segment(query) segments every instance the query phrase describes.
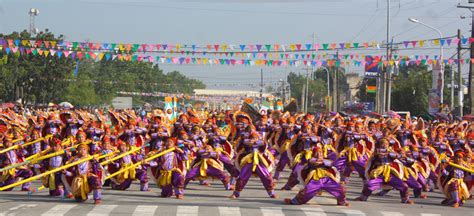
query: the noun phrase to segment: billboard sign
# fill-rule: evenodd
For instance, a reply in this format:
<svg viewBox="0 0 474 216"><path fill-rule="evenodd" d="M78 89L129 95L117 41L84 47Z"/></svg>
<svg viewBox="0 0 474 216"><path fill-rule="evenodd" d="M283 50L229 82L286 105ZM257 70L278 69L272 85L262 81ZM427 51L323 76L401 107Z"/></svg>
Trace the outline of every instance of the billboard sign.
<svg viewBox="0 0 474 216"><path fill-rule="evenodd" d="M128 109L132 108L133 104L132 99L132 97L117 97L112 100L112 106L116 109Z"/></svg>

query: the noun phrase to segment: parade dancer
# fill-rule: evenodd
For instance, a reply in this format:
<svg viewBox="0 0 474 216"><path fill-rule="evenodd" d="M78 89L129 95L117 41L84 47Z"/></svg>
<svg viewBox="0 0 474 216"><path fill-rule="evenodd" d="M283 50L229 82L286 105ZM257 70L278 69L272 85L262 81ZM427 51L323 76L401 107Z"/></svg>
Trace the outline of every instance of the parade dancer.
<svg viewBox="0 0 474 216"><path fill-rule="evenodd" d="M298 194L292 199L288 198L284 200L286 204L298 205L306 203L322 191L325 191L334 196L337 200L337 205L349 206L349 204L346 200L345 189L340 183L340 178L338 170L332 165L332 161L323 158L323 152L320 145L311 149L312 153L312 157L309 159L307 164L302 169L298 171L298 177L304 184L304 188L298 192Z"/></svg>
<svg viewBox="0 0 474 216"><path fill-rule="evenodd" d="M59 171L49 175L42 179L43 186L49 189L49 196L62 196L70 198L74 198L73 197L72 193L68 191L69 186L67 182L65 177L61 171ZM66 161L68 161L68 154L60 154L62 155L55 156L50 158L44 163L43 168L45 170L51 170L63 166ZM60 140L56 138L50 142L52 152L56 152L63 151L62 145Z"/></svg>
<svg viewBox="0 0 474 216"><path fill-rule="evenodd" d="M112 189L119 190L125 190L129 188L131 184L134 180L140 180L140 191L150 191L148 187L148 179L146 171L141 166L137 167L129 167L139 161L143 160L143 155L139 153L132 153L116 160L113 164L109 164L108 167L109 173L113 173L117 172L121 170L126 170L126 171L111 179L111 185ZM119 152L116 154L122 154L130 150L130 146L126 143L122 141L118 141L118 146Z"/></svg>
<svg viewBox="0 0 474 216"><path fill-rule="evenodd" d="M249 135L249 138L242 139L238 145L236 150L240 153L237 156L236 164L239 169L240 167L240 173L237 179L235 189L233 193L229 198L236 198L240 197L240 193L244 188L253 173L259 176L268 194L272 198L277 198L277 196L274 192L274 188L275 184L271 175L271 171L274 165L274 160L273 156L267 149L267 145L262 139L258 133L250 128L246 128L247 131L252 130Z"/></svg>
<svg viewBox="0 0 474 216"><path fill-rule="evenodd" d="M230 174L232 178L231 179L231 185L235 185L235 178L237 178L239 174L239 171L234 164L232 159L234 154L233 148L231 144L227 141L225 136L219 135L221 133L219 129L215 128L213 133L209 133L208 136L207 141L208 139L208 145L211 145L216 152L218 156L218 160L223 163L224 167Z"/></svg>
<svg viewBox="0 0 474 216"><path fill-rule="evenodd" d="M303 167L307 164L312 155L312 149L319 141L318 137L312 134L312 129L311 131L312 126L309 124L305 124L301 131L298 135L296 141L288 150L288 155L296 155L292 159L292 167L291 165L292 170L287 182L280 190L290 190L300 182L298 178L298 174Z"/></svg>
<svg viewBox="0 0 474 216"><path fill-rule="evenodd" d="M396 189L400 192L401 202L408 204L413 204L413 201L409 200L408 188L407 184L403 180L403 166L397 159L401 157L389 147L389 141L385 139L378 140L377 146L367 166L366 177L366 181L363 186L362 195L355 200L360 201L366 201L373 191L380 189L384 185L388 185Z"/></svg>
<svg viewBox="0 0 474 216"><path fill-rule="evenodd" d="M284 117L279 121L280 125L274 125L274 131L270 139L272 146L271 152L273 153L274 157L278 157L278 160L273 178L274 180L279 180L280 174L286 166L291 166L291 160L288 154L288 149L291 145L295 143L297 139L297 134L294 128L294 118L290 118L288 121ZM286 123L290 121L290 124Z"/></svg>
<svg viewBox="0 0 474 216"><path fill-rule="evenodd" d="M193 164L191 169L187 172L186 177L185 186L192 180L196 179L196 178L202 181L207 179L209 177L215 178L221 180L224 186L225 190L231 190L230 180L230 176L224 172L224 168L222 162L219 161L219 154L213 149L211 145L207 145L202 149L198 150L196 153L196 158Z"/></svg>
<svg viewBox="0 0 474 216"><path fill-rule="evenodd" d="M92 191L95 204L100 204L102 196L101 195L101 188L102 184L101 177L102 171L99 163L93 159L77 164L79 165L74 166L67 171L65 176L72 177L71 188L72 193L76 201L81 202L85 202L88 198L88 194ZM78 152L76 157L72 158L69 162L77 161L85 158L89 156L88 150L89 150L88 146L82 143L77 150Z"/></svg>
<svg viewBox="0 0 474 216"><path fill-rule="evenodd" d="M363 123L359 121L355 125L355 129L353 121L348 123L347 129L341 141L342 146L339 146L338 149L340 149L339 157L334 164L342 174L342 180L344 183L354 169L356 171L363 180L365 177L365 168L369 154L371 154L373 150L373 142L371 138L363 130Z"/></svg>
<svg viewBox="0 0 474 216"><path fill-rule="evenodd" d="M466 200L470 197L469 191L465 182L465 178L469 173L467 170L470 168L465 165L465 161L463 161L466 155L463 151L459 151L455 153L453 162L441 171L438 181L439 186L443 189L442 191L446 198L441 203L445 205L450 205L456 208L463 205ZM473 176L468 176L471 178Z"/></svg>
<svg viewBox="0 0 474 216"><path fill-rule="evenodd" d="M21 178L25 179L31 177L34 173L27 167L24 166L20 167L14 168L4 171L0 176L0 187L6 186L12 184L16 182ZM23 149L21 147L18 149L13 149L6 152L0 155L0 161L1 167L6 167L14 164L24 162L24 157L22 153ZM3 140L4 148L8 148L14 145L10 136L6 135ZM26 183L22 184L21 191L29 191L31 185L31 181ZM7 190L10 191L14 189L12 188Z"/></svg>
<svg viewBox="0 0 474 216"><path fill-rule="evenodd" d="M152 169L152 173L159 187L162 189L161 194L162 197L171 197L173 194L173 189L177 199L184 199L184 186L186 171L184 162L187 160L187 156L182 149L176 147L175 141L171 138L166 141L164 150L175 148L175 150L171 152L166 153L161 157L154 161L150 162L150 166L155 169Z"/></svg>

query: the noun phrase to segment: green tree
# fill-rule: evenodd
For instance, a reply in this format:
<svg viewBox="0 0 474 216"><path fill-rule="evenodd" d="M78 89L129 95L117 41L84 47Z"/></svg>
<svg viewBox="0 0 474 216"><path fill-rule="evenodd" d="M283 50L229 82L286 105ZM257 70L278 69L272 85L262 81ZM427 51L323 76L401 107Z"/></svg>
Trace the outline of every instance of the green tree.
<svg viewBox="0 0 474 216"><path fill-rule="evenodd" d="M31 54L7 53L3 49L0 53L0 98L4 101L12 101L22 98L24 103L40 103L45 104L49 102L57 102L68 101L77 105L97 105L110 104L111 100L118 95L118 91L135 92L160 92L192 94L194 89L206 87L200 80L191 79L176 71L165 74L158 66L147 62L111 60L104 59L97 61L87 57L81 60L76 60L64 57L60 58L50 55L46 57L35 52ZM20 33L14 32L8 35L0 35L1 38L8 39L54 41L63 41L63 34L57 37L46 29L33 37L26 30ZM158 98L152 98L140 96L133 96L134 102L140 104L147 102L156 102ZM110 55L121 53L120 51L115 51ZM43 46L41 50L47 50Z"/></svg>
<svg viewBox="0 0 474 216"><path fill-rule="evenodd" d="M428 113L428 95L431 88L431 71L429 71L427 66L421 66L411 65L409 66L401 66L398 75L394 77L392 88L392 109L399 111L409 111L413 115L422 115Z"/></svg>

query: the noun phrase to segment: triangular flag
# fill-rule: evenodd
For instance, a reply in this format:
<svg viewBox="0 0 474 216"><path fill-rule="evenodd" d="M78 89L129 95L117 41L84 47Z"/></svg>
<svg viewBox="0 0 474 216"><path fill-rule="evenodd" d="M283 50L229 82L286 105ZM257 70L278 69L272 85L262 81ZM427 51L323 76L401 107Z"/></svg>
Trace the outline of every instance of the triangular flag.
<svg viewBox="0 0 474 216"><path fill-rule="evenodd" d="M423 47L425 41L424 40L420 40L419 43L419 47Z"/></svg>
<svg viewBox="0 0 474 216"><path fill-rule="evenodd" d="M299 52L301 50L301 46L303 45L300 44L296 44L296 47Z"/></svg>
<svg viewBox="0 0 474 216"><path fill-rule="evenodd" d="M270 51L271 47L271 45L270 44L266 44L265 47L267 51Z"/></svg>
<svg viewBox="0 0 474 216"><path fill-rule="evenodd" d="M272 45L274 46L274 50L277 51L278 51L280 46L281 45L277 44Z"/></svg>
<svg viewBox="0 0 474 216"><path fill-rule="evenodd" d="M295 44L290 44L290 50L293 51L295 50Z"/></svg>
<svg viewBox="0 0 474 216"><path fill-rule="evenodd" d="M447 39L446 41L448 46L450 46L452 41L452 39Z"/></svg>

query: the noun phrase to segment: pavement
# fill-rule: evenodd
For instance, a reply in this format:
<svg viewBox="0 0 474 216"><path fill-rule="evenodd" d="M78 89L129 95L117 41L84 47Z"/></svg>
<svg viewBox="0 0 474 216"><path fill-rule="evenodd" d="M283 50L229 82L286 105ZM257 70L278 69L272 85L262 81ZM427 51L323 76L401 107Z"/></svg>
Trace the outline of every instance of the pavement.
<svg viewBox="0 0 474 216"><path fill-rule="evenodd" d="M72 216L77 215L100 216L132 215L137 216L161 215L198 216L239 216L243 215L282 216L286 215L295 216L352 215L356 216L369 215L394 216L410 215L433 216L445 215L450 216L456 215L469 216L474 216L474 200L467 201L463 207L455 208L440 205L443 195L439 192L428 192L428 199L413 199L415 204L411 205L401 204L398 191L392 191L384 197L371 196L367 202L353 201L360 194L362 187L362 181L354 176L346 187L348 200L352 206L348 207L337 206L335 199L326 193L314 198L307 205L287 205L282 202L283 198L293 198L299 190L295 188L293 191L277 191L278 199L272 199L268 197L261 183L257 177L252 178L238 199L229 199L230 191L225 191L221 183L217 180L210 181L211 186L205 186L199 185L195 182L190 183L185 191L185 197L182 201L174 198L159 198L160 190L153 182L151 186L152 192L145 192L139 191L139 183L134 183L131 188L125 191L118 191L107 189L103 189L103 202L99 205L94 205L92 200L82 203L77 203L73 200L54 197L49 197L46 189L32 195L19 191L19 187L9 192L0 192L0 216L29 215L40 215L44 216L57 215L65 215ZM287 181L288 173L284 173L284 177L277 184L278 189ZM38 187L40 183L34 181L34 186Z"/></svg>

